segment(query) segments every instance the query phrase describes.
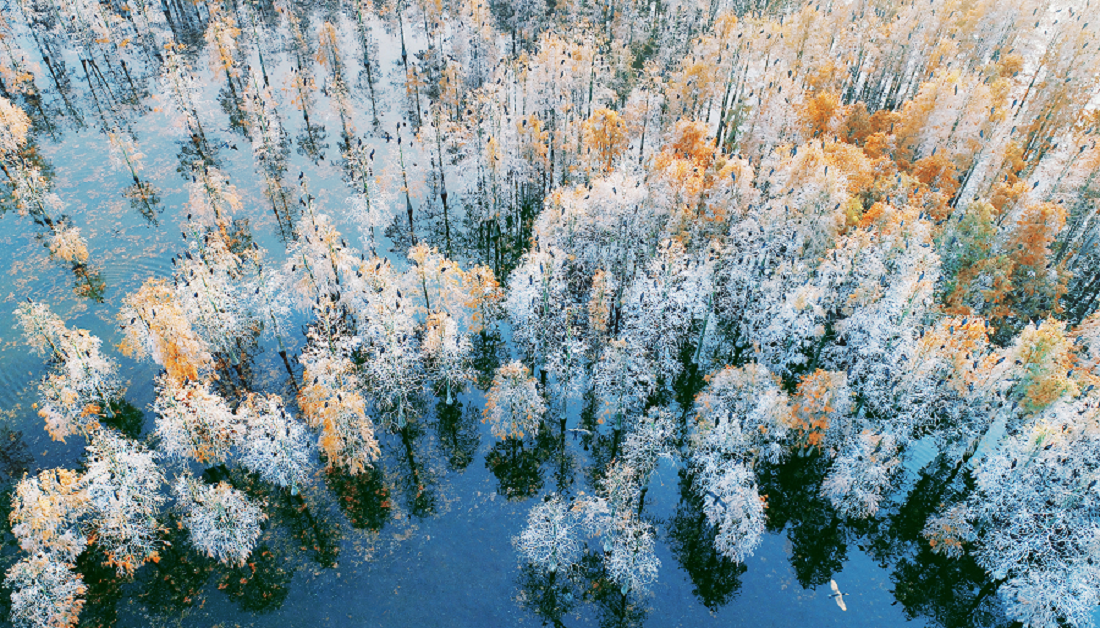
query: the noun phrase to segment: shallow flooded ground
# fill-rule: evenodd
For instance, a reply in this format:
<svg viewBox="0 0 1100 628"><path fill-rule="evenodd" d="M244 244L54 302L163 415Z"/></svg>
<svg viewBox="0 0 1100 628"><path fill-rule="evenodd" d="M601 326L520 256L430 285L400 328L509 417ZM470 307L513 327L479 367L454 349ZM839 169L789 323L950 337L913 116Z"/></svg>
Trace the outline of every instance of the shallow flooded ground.
<svg viewBox="0 0 1100 628"><path fill-rule="evenodd" d="M193 551L181 530L169 529L170 547L130 577L118 577L90 552L77 564L89 587L82 626L511 626L515 625L688 627L719 626L1006 626L983 572L971 563L932 556L919 534L925 516L937 506L921 500L949 469L936 468L933 450L909 467L910 481L876 519L851 523L835 515L816 491L825 468L816 457L794 459L763 474L769 529L754 555L740 566L717 554L701 503L677 464L664 460L650 483L642 517L656 527L659 575L649 594L623 594L600 573L593 547L575 572L554 577L523 566L513 544L532 506L554 492L570 499L594 492L594 477L611 456L612 436L592 423L590 403L574 400L561 426L552 420L520 447L498 441L480 419L486 385L494 368L517 354L503 323L474 342L482 386L460 394L455 405L426 395L406 428L380 431L381 456L371 471L355 476L318 469L299 495L267 489L237 467L197 469L266 502L263 536L245 567L225 567ZM191 211L186 187L196 158L218 166L240 193L235 228L265 250L273 265L281 263L305 194L312 195L355 249L376 250L403 268L408 243L398 160L407 159L416 234L462 264L489 263L503 276L527 243L521 229L493 251L475 221L463 218L474 180L469 172L447 172L452 201L446 221L432 173L432 150L399 123L406 120L400 38L414 56L429 46L420 26L369 15L366 28L376 46L371 87L359 57L355 14L335 3L286 4L311 49L303 51L285 15L268 6L240 7L251 23L240 30L240 63L265 66L289 141L277 199L234 113L239 97L208 61L210 47L202 34L209 12L188 4L182 9L171 3L172 28L197 81L191 94L206 137L194 140L156 60L157 41L131 42L123 57L80 39L47 15L29 29L22 11L3 9L34 73L36 96L26 101L35 143L63 215L86 238L89 260L75 267L52 258L45 242L52 227L12 208L0 220L0 407L4 412L0 462L7 485L27 471L80 464L84 442L80 436L51 440L33 406L46 365L13 329L15 305L29 297L45 302L71 326L97 334L129 383L127 399L144 414L133 433L148 439L153 428L153 380L161 368L122 356L116 316L123 298L151 277L171 278L174 258L187 249L179 231ZM349 193L341 147L346 133L369 148L374 169L389 178L395 228L377 228L375 243L347 215ZM236 373L251 390L295 397L275 342L264 340ZM314 61L324 23L331 23L346 54L350 109L342 110L324 89L326 67ZM291 73L302 60L312 64L309 103L303 112ZM108 156L120 135L143 167L136 172ZM298 317L286 338L291 359L305 346L305 317ZM18 547L5 531L2 565L18 559ZM845 593L843 611L829 581ZM687 400L700 385L683 382Z"/></svg>

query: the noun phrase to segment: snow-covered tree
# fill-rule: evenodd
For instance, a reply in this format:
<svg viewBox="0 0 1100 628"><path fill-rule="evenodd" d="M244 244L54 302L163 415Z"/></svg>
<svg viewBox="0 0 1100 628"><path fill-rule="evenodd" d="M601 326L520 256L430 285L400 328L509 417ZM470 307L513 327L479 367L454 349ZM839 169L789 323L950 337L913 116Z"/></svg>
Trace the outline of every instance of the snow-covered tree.
<svg viewBox="0 0 1100 628"><path fill-rule="evenodd" d="M218 393L211 391L209 382L190 381L180 382L167 375L161 375L156 382L157 397L153 407L156 416L156 432L160 440L160 448L166 455L176 458L189 458L204 464L218 464L226 460L241 428L226 402Z"/></svg>
<svg viewBox="0 0 1100 628"><path fill-rule="evenodd" d="M259 475L266 481L279 486L291 488L292 494L297 494L298 488L306 482L313 467L311 453L315 447L305 426L289 414L278 396L250 394L243 400L236 413L238 425L242 428L238 436L237 446L240 452L240 461L243 466Z"/></svg>
<svg viewBox="0 0 1100 628"><path fill-rule="evenodd" d="M37 553L18 562L8 570L4 584L12 591L10 620L19 628L69 628L76 625L84 602L83 596L88 590L81 577L71 565L60 562L49 553Z"/></svg>
<svg viewBox="0 0 1100 628"><path fill-rule="evenodd" d="M461 392L466 384L473 379L473 370L470 365L471 344L466 335L460 332L455 321L445 313L440 312L429 316L426 322L424 337L422 344L426 366L432 380L445 391L447 404L453 403L455 394Z"/></svg>
<svg viewBox="0 0 1100 628"><path fill-rule="evenodd" d="M195 547L209 556L229 565L241 566L245 564L260 535L260 523L265 517L261 509L240 491L223 482L213 485L206 484L187 474L183 474L174 481L173 489L183 513L183 523L189 532L191 542Z"/></svg>
<svg viewBox="0 0 1100 628"><path fill-rule="evenodd" d="M165 481L163 474L155 461L155 455L139 444L108 429L99 429L87 449L85 480L89 504L90 526L109 563L121 574L131 573L145 561L158 559L162 528L156 518L165 499L160 490Z"/></svg>
<svg viewBox="0 0 1100 628"><path fill-rule="evenodd" d="M540 567L552 573L567 569L579 560L581 552L581 544L578 538L578 523L577 518L560 496L553 495L535 506L528 514L527 525L521 534L512 540L523 560Z"/></svg>
<svg viewBox="0 0 1100 628"><path fill-rule="evenodd" d="M536 381L531 375L529 369L521 363L517 361L502 366L497 370L483 410L483 422L489 422L494 435L501 439L523 439L526 434L535 434L546 411L546 407Z"/></svg>

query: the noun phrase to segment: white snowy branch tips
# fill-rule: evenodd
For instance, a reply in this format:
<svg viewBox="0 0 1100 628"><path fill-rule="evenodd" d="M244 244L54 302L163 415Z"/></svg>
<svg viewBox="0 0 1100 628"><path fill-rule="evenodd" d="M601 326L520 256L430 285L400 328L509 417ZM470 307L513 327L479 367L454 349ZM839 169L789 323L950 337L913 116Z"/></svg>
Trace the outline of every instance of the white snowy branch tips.
<svg viewBox="0 0 1100 628"><path fill-rule="evenodd" d="M17 628L68 628L75 625L84 602L81 596L87 591L81 577L70 565L58 562L49 554L39 553L21 560L8 570L5 584L12 590L11 601L11 621Z"/></svg>
<svg viewBox="0 0 1100 628"><path fill-rule="evenodd" d="M546 407L536 381L531 375L526 366L517 361L498 368L483 411L483 422L490 422L494 436L503 440L512 438L521 439L528 433L534 433L538 428L541 420L546 411Z"/></svg>
<svg viewBox="0 0 1100 628"><path fill-rule="evenodd" d="M223 482L212 486L197 480L187 473L177 479L173 488L184 514L184 524L189 530L192 544L212 558L231 565L243 565L252 551L260 534L260 523L265 517L261 509L238 490Z"/></svg>
<svg viewBox="0 0 1100 628"><path fill-rule="evenodd" d="M153 408L157 415L156 423L161 449L169 456L180 458L191 458L204 464L217 464L225 460L235 439L236 425L235 417L224 400L216 393L209 391L209 383L192 381L182 383L166 375L161 375L156 381L157 397Z"/></svg>
<svg viewBox="0 0 1100 628"><path fill-rule="evenodd" d="M250 393L238 409L238 420L243 426L243 433L239 443L241 464L268 482L283 487L290 487L293 494L297 493L298 487L305 482L312 467L310 456L313 445L305 426L287 413L280 398L274 395L262 396Z"/></svg>
<svg viewBox="0 0 1100 628"><path fill-rule="evenodd" d="M455 393L461 392L466 383L474 379L474 372L469 363L470 359L471 344L467 336L459 331L456 323L447 313L439 312L429 316L425 324L425 333L422 347L429 374L435 380L436 385L445 389L447 405L453 403Z"/></svg>
<svg viewBox="0 0 1100 628"><path fill-rule="evenodd" d="M1075 401L1059 401L1047 408L1030 428L1013 437L977 468L976 489L967 502L952 507L929 521L924 533L936 551L955 557L965 548L971 548L977 561L995 580L1005 580L999 592L1011 617L1029 626L1092 626L1092 615L1100 599L1100 529L1096 517L1100 504L1100 398L1094 394Z"/></svg>
<svg viewBox="0 0 1100 628"><path fill-rule="evenodd" d="M15 313L27 341L39 353L50 356L56 364L39 385L39 414L46 422L46 428L53 439L64 441L65 437L75 433L89 434L99 426L98 417L107 410L108 405L122 395L124 388L117 376L117 364L100 353L101 340L84 330L69 330L61 319L43 303L29 302L20 305Z"/></svg>
<svg viewBox="0 0 1100 628"><path fill-rule="evenodd" d="M835 460L821 487L821 492L842 515L861 518L876 515L885 491L889 486L892 471L899 463L896 439L890 434L876 434L867 431L851 439Z"/></svg>
<svg viewBox="0 0 1100 628"><path fill-rule="evenodd" d="M38 476L24 478L17 484L12 500L12 509L10 514L11 530L18 540L22 550L30 554L46 552L65 562L73 561L86 547L87 539L80 527L80 519L87 509L88 495L81 477L77 473L64 469L43 470Z"/></svg>
<svg viewBox="0 0 1100 628"><path fill-rule="evenodd" d="M161 527L155 519L165 498L159 491L165 480L154 459L154 455L139 444L106 428L97 431L88 449L85 479L97 544L102 547L112 565L121 573L131 573L145 561L158 559L157 552L160 542Z"/></svg>
<svg viewBox="0 0 1100 628"><path fill-rule="evenodd" d="M654 538L653 528L650 524L633 517L620 520L605 541L610 547L605 558L605 564L609 577L621 587L623 595L630 591L646 592L649 586L657 580L660 563L654 552Z"/></svg>
<svg viewBox="0 0 1100 628"><path fill-rule="evenodd" d="M700 428L695 437L697 443L691 459L696 489L704 496L707 521L717 529L716 548L733 561L742 562L758 547L764 530L764 502L758 491L752 466L757 461L777 463L785 456L790 423L794 420L787 396L779 387L777 380L761 365L751 364L743 368L729 367L710 377L707 387L696 400Z"/></svg>
<svg viewBox="0 0 1100 628"><path fill-rule="evenodd" d="M572 565L580 558L581 546L577 536L577 524L576 517L558 495L554 495L534 507L529 513L527 527L513 541L523 560L536 565L552 573Z"/></svg>
<svg viewBox="0 0 1100 628"><path fill-rule="evenodd" d="M697 487L705 492L705 512L708 522L718 530L714 545L722 554L737 562L742 562L752 554L761 541L765 526L764 501L758 492L754 473L741 462L728 462L722 466L716 457L708 457L702 460L695 482Z"/></svg>

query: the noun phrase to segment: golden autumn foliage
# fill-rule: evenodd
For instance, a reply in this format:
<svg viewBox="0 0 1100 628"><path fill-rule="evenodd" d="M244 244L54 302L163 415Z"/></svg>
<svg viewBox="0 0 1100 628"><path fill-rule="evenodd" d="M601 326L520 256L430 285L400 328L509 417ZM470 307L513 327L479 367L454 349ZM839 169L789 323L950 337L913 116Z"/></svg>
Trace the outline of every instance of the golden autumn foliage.
<svg viewBox="0 0 1100 628"><path fill-rule="evenodd" d="M194 380L199 378L200 373L212 367L212 358L206 345L193 329L191 323L178 302L172 289L164 280L151 279L146 281L138 291L126 297L118 318L126 334L119 347L125 355L139 358L149 357L165 368L169 376L178 380Z"/></svg>
<svg viewBox="0 0 1100 628"><path fill-rule="evenodd" d="M790 428L794 430L801 447L823 449L826 445L825 437L837 417L847 413L851 404L850 393L844 373L819 369L814 372L804 376L799 383L791 403Z"/></svg>
<svg viewBox="0 0 1100 628"><path fill-rule="evenodd" d="M606 108L602 108L593 112L592 116L583 123L583 145L585 150L590 156L590 161L597 165L597 169L604 173L610 173L619 157L625 153L629 143L624 120L618 112Z"/></svg>

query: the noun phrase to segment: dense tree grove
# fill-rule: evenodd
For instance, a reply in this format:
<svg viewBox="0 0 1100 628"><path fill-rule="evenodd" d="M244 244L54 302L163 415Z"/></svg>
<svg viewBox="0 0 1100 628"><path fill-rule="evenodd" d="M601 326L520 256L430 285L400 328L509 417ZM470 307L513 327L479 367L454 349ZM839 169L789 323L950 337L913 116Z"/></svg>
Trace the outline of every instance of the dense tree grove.
<svg viewBox="0 0 1100 628"><path fill-rule="evenodd" d="M74 223L41 145L63 124L82 124L107 137L128 205L156 225L162 209L129 118L154 107L177 139L186 215L170 276L151 276L116 305L118 330L110 340L67 325L39 295L27 294L14 313L23 339L48 365L35 406L51 438L86 440L86 455L75 466L25 474L11 493L10 528L25 555L6 572L12 622L21 627L76 626L88 592L85 562L105 563L122 578L174 554L172 526L210 560L255 569L264 522L313 485L371 481L385 434L403 442L418 513L433 508L414 440L434 398L440 423L484 392L482 417L498 440L486 464L517 468L553 447L564 469L566 434L581 435L593 461L587 491L564 486L536 503L514 541L528 575L549 578L549 591L591 581L612 585L583 597L628 613L661 576L655 543L667 531L677 552L705 552L733 571L798 507L823 530L843 523L879 534L905 506L922 502L911 549L943 564L978 565L987 583L970 612L995 590L1009 619L1032 627L1089 626L1100 593L1100 22L1087 0L931 0L632 2L474 0L171 1L21 0L0 18L0 158L3 206L33 222L52 258L72 271L79 297L104 298L95 250ZM284 251L256 245L225 152L250 159ZM156 365L150 430L132 429L118 354ZM662 460L679 468L686 498L672 523L646 516L646 491ZM307 163L335 166L346 185L343 198L313 194L306 172L291 173L292 149ZM288 387L278 390L254 377L253 363L266 349L278 354ZM795 496L777 477L803 468L810 492ZM464 466L461 439L439 428L452 465ZM683 541L686 525L701 525L704 543ZM512 497L539 492L511 477Z"/></svg>

